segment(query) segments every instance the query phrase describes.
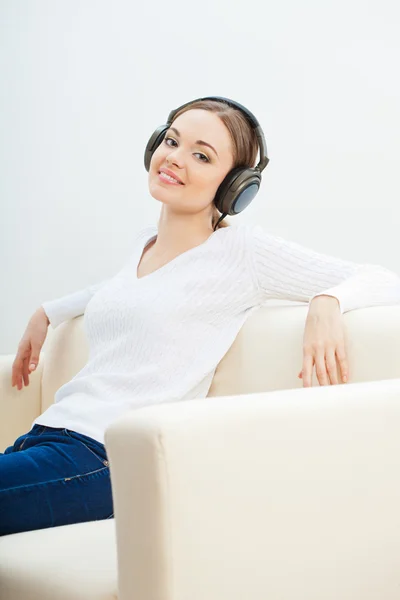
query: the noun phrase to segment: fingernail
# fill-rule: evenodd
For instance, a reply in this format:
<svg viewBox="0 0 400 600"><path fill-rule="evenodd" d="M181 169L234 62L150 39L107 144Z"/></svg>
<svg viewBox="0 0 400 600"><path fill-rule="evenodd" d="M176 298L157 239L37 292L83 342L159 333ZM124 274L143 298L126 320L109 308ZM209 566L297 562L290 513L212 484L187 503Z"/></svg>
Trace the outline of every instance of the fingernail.
<svg viewBox="0 0 400 600"><path fill-rule="evenodd" d="M35 369L35 364L33 363L30 364L30 368L31 370Z"/></svg>
<svg viewBox="0 0 400 600"><path fill-rule="evenodd" d="M347 377L345 376L343 376L343 382L347 382Z"/></svg>

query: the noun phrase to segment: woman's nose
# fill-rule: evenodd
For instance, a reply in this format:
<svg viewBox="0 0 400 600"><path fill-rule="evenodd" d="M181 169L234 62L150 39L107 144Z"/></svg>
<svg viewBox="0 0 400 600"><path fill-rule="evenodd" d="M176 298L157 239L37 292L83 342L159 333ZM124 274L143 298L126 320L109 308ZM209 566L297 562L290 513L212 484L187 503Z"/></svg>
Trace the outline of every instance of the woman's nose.
<svg viewBox="0 0 400 600"><path fill-rule="evenodd" d="M167 154L167 161L171 163L173 163L179 166L183 166L183 158L180 152L180 148L176 148L172 150Z"/></svg>

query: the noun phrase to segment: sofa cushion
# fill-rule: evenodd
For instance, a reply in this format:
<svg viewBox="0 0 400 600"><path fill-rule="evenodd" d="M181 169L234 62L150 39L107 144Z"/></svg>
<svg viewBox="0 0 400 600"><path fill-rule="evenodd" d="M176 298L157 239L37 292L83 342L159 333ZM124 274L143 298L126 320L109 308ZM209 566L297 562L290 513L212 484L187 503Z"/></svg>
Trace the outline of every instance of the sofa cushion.
<svg viewBox="0 0 400 600"><path fill-rule="evenodd" d="M94 521L19 533L0 537L0 600L114 600L118 599L117 586L117 559L115 535L115 518Z"/></svg>

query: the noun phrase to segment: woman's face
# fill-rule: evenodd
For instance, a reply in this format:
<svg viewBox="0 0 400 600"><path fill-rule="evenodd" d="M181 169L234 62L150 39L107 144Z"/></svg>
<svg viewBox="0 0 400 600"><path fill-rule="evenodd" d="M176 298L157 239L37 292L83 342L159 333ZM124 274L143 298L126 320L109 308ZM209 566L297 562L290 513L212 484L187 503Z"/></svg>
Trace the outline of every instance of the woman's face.
<svg viewBox="0 0 400 600"><path fill-rule="evenodd" d="M175 119L170 128L166 132L165 137L152 156L149 172L149 191L154 198L168 205L175 210L187 214L194 214L206 209L211 205L220 184L233 165L232 144L228 130L217 115L209 111L201 109L191 109ZM178 185L169 183L161 178L159 174L162 168L169 169L182 183ZM210 145L202 145L201 141Z"/></svg>

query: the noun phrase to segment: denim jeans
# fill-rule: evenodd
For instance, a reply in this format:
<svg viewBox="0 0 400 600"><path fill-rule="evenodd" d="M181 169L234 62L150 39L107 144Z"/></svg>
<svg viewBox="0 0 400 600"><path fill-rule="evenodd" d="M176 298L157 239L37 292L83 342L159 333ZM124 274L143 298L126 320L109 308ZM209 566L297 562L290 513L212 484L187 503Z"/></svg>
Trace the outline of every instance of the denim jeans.
<svg viewBox="0 0 400 600"><path fill-rule="evenodd" d="M0 536L15 533L89 521L108 519L114 517L109 464L104 445L89 437L64 428L56 428L35 424L29 432L22 435L0 455Z"/></svg>

